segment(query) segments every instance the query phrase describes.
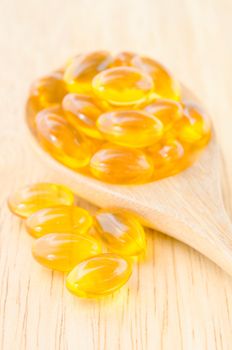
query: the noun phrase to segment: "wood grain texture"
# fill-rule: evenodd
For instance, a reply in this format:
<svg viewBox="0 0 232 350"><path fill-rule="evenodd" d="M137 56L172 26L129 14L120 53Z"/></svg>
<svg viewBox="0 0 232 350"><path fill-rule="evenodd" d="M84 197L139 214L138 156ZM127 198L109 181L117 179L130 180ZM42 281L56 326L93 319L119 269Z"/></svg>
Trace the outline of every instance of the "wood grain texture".
<svg viewBox="0 0 232 350"><path fill-rule="evenodd" d="M83 301L72 296L65 290L63 275L44 270L32 260L30 250L32 240L26 233L21 221L10 215L5 204L8 193L25 184L37 181L59 181L59 174L47 167L35 155L28 142L23 122L24 105L29 83L36 77L48 72L63 63L67 57L79 52L101 48L115 50L130 49L156 57L172 69L180 79L201 97L212 116L225 161L224 191L226 206L231 215L232 165L231 139L232 121L231 115L232 85L231 61L232 57L231 25L232 3L228 0L150 0L120 0L116 1L102 0L95 1L85 0L54 1L24 0L3 0L0 15L1 80L0 91L0 116L1 120L0 139L0 174L1 186L0 199L1 203L0 270L1 295L0 300L0 350L71 350L75 349L82 350L151 350L155 349L168 350L230 350L232 345L232 279L211 262L187 246L160 233L148 232L148 253L146 259L137 265L128 286L115 295L100 301ZM80 201L81 205L89 206L86 202Z"/></svg>

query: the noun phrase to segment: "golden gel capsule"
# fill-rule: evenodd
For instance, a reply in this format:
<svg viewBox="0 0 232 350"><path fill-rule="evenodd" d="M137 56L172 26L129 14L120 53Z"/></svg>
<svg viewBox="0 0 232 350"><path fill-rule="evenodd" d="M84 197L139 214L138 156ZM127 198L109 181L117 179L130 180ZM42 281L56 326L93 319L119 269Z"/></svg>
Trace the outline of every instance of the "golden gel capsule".
<svg viewBox="0 0 232 350"><path fill-rule="evenodd" d="M87 258L101 253L101 246L99 242L95 239L93 237L73 234L71 233L51 233L40 238L35 241L32 248L32 252L33 256L37 262L46 267L53 270L61 271L66 272L71 270L79 263Z"/></svg>
<svg viewBox="0 0 232 350"><path fill-rule="evenodd" d="M138 149L126 148L114 145L106 145L97 152L93 156L90 161L90 169L93 175L100 180L111 183L120 184L130 184L143 183L149 180L153 172L153 164L151 159L145 153Z"/></svg>
<svg viewBox="0 0 232 350"><path fill-rule="evenodd" d="M91 215L84 209L80 208L76 206L59 206L55 207L45 208L36 212L29 217L26 222L26 227L28 232L33 236L37 238L45 235L51 233L64 233L68 232L70 233L85 234L89 229L92 225L93 221Z"/></svg>
<svg viewBox="0 0 232 350"><path fill-rule="evenodd" d="M124 51L119 53L115 56L111 65L112 67L125 66L130 66L131 64L132 59L136 56L136 54L132 52Z"/></svg>
<svg viewBox="0 0 232 350"><path fill-rule="evenodd" d="M37 183L32 185L24 187L13 194L9 197L8 204L11 211L15 214L21 217L26 218L37 211L43 208L52 207L61 205L65 205L69 206L74 204L74 195L69 188L61 185L49 183Z"/></svg>
<svg viewBox="0 0 232 350"><path fill-rule="evenodd" d="M165 132L171 128L172 128L174 123L183 116L183 109L182 105L178 102L170 100L161 99L160 101L159 99L149 104L144 107L144 111L145 111L157 117L163 124Z"/></svg>
<svg viewBox="0 0 232 350"><path fill-rule="evenodd" d="M120 110L105 113L100 116L97 121L97 126L99 130L104 136L107 140L111 142L122 146L129 147L145 147L152 144L156 142L160 139L163 133L163 126L161 121L153 115L148 113L144 111L134 110Z"/></svg>
<svg viewBox="0 0 232 350"><path fill-rule="evenodd" d="M132 271L132 267L129 261L123 257L119 255L115 254L100 254L100 255L89 258L77 265L68 275L66 281L66 285L69 291L74 294L80 297L91 298L95 298L102 297L106 295L111 294L123 286L127 282L131 275Z"/></svg>
<svg viewBox="0 0 232 350"><path fill-rule="evenodd" d="M132 65L140 69L149 74L152 78L154 82L154 87L155 85L154 91L159 97L164 98L175 100L180 100L180 87L179 83L175 80L165 67L164 67L158 62L150 58L137 55L137 56L132 59Z"/></svg>
<svg viewBox="0 0 232 350"><path fill-rule="evenodd" d="M93 77L97 74L108 67L112 61L112 57L110 53L106 51L99 51L91 53L79 55L72 60L71 60L66 69L64 75L64 80L66 83L67 87L70 92L83 93L92 93L92 87L91 85Z"/></svg>
<svg viewBox="0 0 232 350"><path fill-rule="evenodd" d="M84 133L88 136L99 139L103 139L101 133L97 129L96 124L97 118L101 115L102 111L96 102L93 97L85 95L71 93L66 95L62 103L62 106L66 116L66 118L71 125L77 129Z"/></svg>
<svg viewBox="0 0 232 350"><path fill-rule="evenodd" d="M140 254L145 251L146 245L145 235L144 230L138 219L131 214L120 209L104 210L104 209L98 211L95 216L96 225L96 229L99 236L102 240L112 252L120 254L124 256L135 256Z"/></svg>
<svg viewBox="0 0 232 350"><path fill-rule="evenodd" d="M40 143L45 150L49 153L56 159L65 165L73 169L76 169L84 167L88 164L91 156L92 150L92 146L89 140L88 140L68 123L62 115L60 111L51 108L41 111L36 117L36 124L37 136Z"/></svg>
<svg viewBox="0 0 232 350"><path fill-rule="evenodd" d="M153 82L150 76L135 68L131 67L117 67L108 69L98 74L93 80L92 84L94 92L98 97L114 105L131 105L139 103L146 99L153 88Z"/></svg>

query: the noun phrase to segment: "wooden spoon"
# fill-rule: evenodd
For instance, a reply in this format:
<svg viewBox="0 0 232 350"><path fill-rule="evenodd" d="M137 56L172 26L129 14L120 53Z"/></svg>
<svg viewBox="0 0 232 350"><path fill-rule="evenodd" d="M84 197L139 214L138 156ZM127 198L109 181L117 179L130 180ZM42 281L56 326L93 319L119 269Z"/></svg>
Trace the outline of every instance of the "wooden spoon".
<svg viewBox="0 0 232 350"><path fill-rule="evenodd" d="M56 161L40 147L30 132L30 137L37 152L59 175L59 182L70 186L79 196L100 207L118 207L125 208L138 214L147 226L165 233L189 245L206 256L232 276L232 226L224 207L221 188L220 169L221 162L219 150L214 135L210 143L202 153L198 161L189 168L177 175L158 181L141 185L124 186L107 184L75 172ZM184 87L184 98L199 101Z"/></svg>

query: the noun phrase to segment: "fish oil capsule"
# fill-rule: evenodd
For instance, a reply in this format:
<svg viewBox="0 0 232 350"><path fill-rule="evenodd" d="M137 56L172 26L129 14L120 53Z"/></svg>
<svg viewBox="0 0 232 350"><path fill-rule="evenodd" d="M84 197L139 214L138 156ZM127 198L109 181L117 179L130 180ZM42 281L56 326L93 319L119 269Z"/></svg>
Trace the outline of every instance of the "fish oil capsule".
<svg viewBox="0 0 232 350"><path fill-rule="evenodd" d="M183 109L182 105L178 102L171 100L164 99L160 100L159 99L149 104L144 107L144 111L145 111L155 116L163 123L164 129L165 132L169 130L173 127L173 125L176 121L182 117L183 113Z"/></svg>
<svg viewBox="0 0 232 350"><path fill-rule="evenodd" d="M96 229L99 236L102 240L112 252L120 254L124 256L135 256L140 254L145 251L146 245L145 235L144 230L137 218L130 213L124 211L119 209L110 209L108 210L100 210L96 213L95 217L96 225Z"/></svg>
<svg viewBox="0 0 232 350"><path fill-rule="evenodd" d="M154 143L162 137L163 131L163 127L162 123L159 119L152 115L146 112L137 110L127 110L121 111L114 111L105 113L100 116L97 121L97 126L99 130L104 136L107 140L111 142L122 146L129 147L145 147Z"/></svg>
<svg viewBox="0 0 232 350"><path fill-rule="evenodd" d="M26 227L28 232L33 236L37 238L45 235L51 233L64 233L68 232L70 233L85 234L89 229L92 225L93 221L91 215L84 209L80 208L76 206L59 206L55 207L45 208L36 212L29 217L26 221Z"/></svg>
<svg viewBox="0 0 232 350"><path fill-rule="evenodd" d="M130 66L131 64L132 59L136 56L136 54L132 52L124 51L122 52L121 52L115 56L111 65L112 67L123 66Z"/></svg>
<svg viewBox="0 0 232 350"><path fill-rule="evenodd" d="M194 145L196 148L200 148L206 144L207 144L210 138L211 132L210 120L204 111L198 105L191 103L186 103L183 107L184 111L181 119L177 120L174 126L175 131L181 141Z"/></svg>
<svg viewBox="0 0 232 350"><path fill-rule="evenodd" d="M79 55L72 60L68 64L64 74L64 80L66 83L67 87L70 92L83 93L92 93L92 88L91 83L94 76L109 66L112 60L111 54L106 51L99 51L83 55L85 54Z"/></svg>
<svg viewBox="0 0 232 350"><path fill-rule="evenodd" d="M102 135L97 129L96 125L96 121L102 112L96 101L93 97L85 95L71 93L66 95L62 103L62 106L68 121L71 125L82 132L88 136L102 140Z"/></svg>
<svg viewBox="0 0 232 350"><path fill-rule="evenodd" d="M91 298L96 298L111 294L122 287L126 283L130 277L132 272L132 267L130 263L127 259L116 254L100 254L100 255L89 258L83 261L74 268L68 275L66 281L66 286L70 292L80 297Z"/></svg>
<svg viewBox="0 0 232 350"><path fill-rule="evenodd" d="M9 197L8 204L11 211L15 214L23 218L26 218L37 211L43 208L52 207L61 205L65 205L69 206L74 204L74 195L69 188L62 185L55 184L49 183L37 183L32 185L24 187L13 194Z"/></svg>
<svg viewBox="0 0 232 350"><path fill-rule="evenodd" d="M146 99L153 88L153 82L150 76L135 68L131 67L114 67L116 68L111 68L104 71L95 76L92 83L93 89L95 94L101 99L105 100L110 103L114 105L131 105L139 103Z"/></svg>
<svg viewBox="0 0 232 350"><path fill-rule="evenodd" d="M180 87L179 83L175 80L165 67L164 67L158 62L150 58L137 55L137 56L132 59L132 65L140 69L149 74L152 78L154 82L154 91L157 96L161 98L165 98L175 100L180 100Z"/></svg>
<svg viewBox="0 0 232 350"><path fill-rule="evenodd" d="M50 269L60 271L66 272L71 270L79 263L87 258L101 253L101 247L100 242L93 238L94 237L73 234L71 233L51 233L40 238L35 241L32 248L32 254L36 261L42 265Z"/></svg>
<svg viewBox="0 0 232 350"><path fill-rule="evenodd" d="M42 110L36 117L36 124L37 136L40 143L45 150L49 153L56 159L65 165L73 169L76 169L84 167L88 164L92 153L92 146L89 140L88 140L68 123L62 115L60 111L53 108Z"/></svg>
<svg viewBox="0 0 232 350"><path fill-rule="evenodd" d="M90 168L92 175L100 180L111 183L120 184L129 184L142 183L147 181L150 179L153 172L153 164L151 159L142 151L137 149L133 149L125 148L119 146L113 145L106 145L97 152L93 156L90 161Z"/></svg>

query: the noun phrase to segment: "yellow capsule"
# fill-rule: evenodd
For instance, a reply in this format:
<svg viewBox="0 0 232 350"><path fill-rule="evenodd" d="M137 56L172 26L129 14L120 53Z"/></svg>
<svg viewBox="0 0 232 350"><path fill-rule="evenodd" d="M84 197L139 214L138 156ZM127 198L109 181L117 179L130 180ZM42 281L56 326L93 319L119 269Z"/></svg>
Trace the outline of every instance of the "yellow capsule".
<svg viewBox="0 0 232 350"><path fill-rule="evenodd" d="M60 111L54 108L48 108L38 113L36 117L36 126L37 136L40 143L45 150L49 153L56 159L65 165L75 170L86 166L89 162L92 152L92 144L81 134L68 123L63 116Z"/></svg>
<svg viewBox="0 0 232 350"><path fill-rule="evenodd" d="M132 59L136 56L136 54L132 52L126 51L122 51L115 56L111 65L111 67L126 66L130 66L131 64Z"/></svg>
<svg viewBox="0 0 232 350"><path fill-rule="evenodd" d="M143 151L136 149L129 148L125 148L118 146L109 144L104 146L97 152L93 156L90 161L90 169L93 175L100 180L111 183L120 184L130 184L143 183L149 180L153 172L153 165L152 161Z"/></svg>
<svg viewBox="0 0 232 350"><path fill-rule="evenodd" d="M207 144L210 138L211 134L211 128L210 121L208 117L205 112L201 108L201 107L195 104L191 103L187 103L183 105L184 111L181 119L177 120L177 121L174 125L175 132L179 139L184 142L194 145L196 148L200 148L206 144Z"/></svg>
<svg viewBox="0 0 232 350"><path fill-rule="evenodd" d="M142 70L147 73L151 76L154 82L154 87L155 85L154 91L159 97L164 98L175 100L180 100L181 95L179 82L178 83L167 69L158 62L150 58L146 57L141 57L138 55L132 59L132 65Z"/></svg>
<svg viewBox="0 0 232 350"><path fill-rule="evenodd" d="M105 139L111 142L122 146L129 147L145 147L154 143L162 137L163 131L163 127L162 123L159 119L152 115L146 112L137 110L121 110L104 113L100 116L97 121L97 126L100 132L104 135Z"/></svg>
<svg viewBox="0 0 232 350"><path fill-rule="evenodd" d="M36 136L36 126L35 122L36 116L43 108L40 103L37 97L33 96L29 96L29 97L26 103L26 121L30 129L35 136Z"/></svg>
<svg viewBox="0 0 232 350"><path fill-rule="evenodd" d="M130 263L127 259L116 254L100 254L100 255L89 258L77 265L68 275L66 281L66 286L70 292L80 297L91 298L95 298L102 297L106 295L111 294L122 287L126 283L130 277L132 272L132 267Z"/></svg>
<svg viewBox="0 0 232 350"><path fill-rule="evenodd" d="M51 183L37 183L32 185L24 187L13 194L9 197L8 204L11 211L15 214L23 218L26 218L37 211L43 208L59 206L60 205L66 205L68 206L73 205L75 197L74 196L70 189L62 185L55 184Z"/></svg>
<svg viewBox="0 0 232 350"><path fill-rule="evenodd" d="M66 95L62 103L62 106L66 116L66 118L71 125L82 132L91 137L96 138L101 140L103 135L97 130L96 125L97 118L99 117L102 112L96 101L93 97L85 95L71 93Z"/></svg>
<svg viewBox="0 0 232 350"><path fill-rule="evenodd" d="M92 225L93 221L91 215L84 209L80 208L76 206L59 206L55 207L45 208L36 212L29 217L26 222L26 227L28 232L33 236L37 238L45 235L51 233L65 233L67 232L72 233L83 234L87 232Z"/></svg>
<svg viewBox="0 0 232 350"><path fill-rule="evenodd" d="M144 109L147 112L155 116L162 122L164 127L164 131L170 130L175 122L182 117L183 113L183 109L182 105L178 102L170 100L160 99L162 100L157 100L145 106Z"/></svg>
<svg viewBox="0 0 232 350"><path fill-rule="evenodd" d="M84 55L84 54L76 56L73 60L71 60L66 69L64 75L64 79L66 83L67 87L70 92L83 93L92 93L92 87L91 85L93 77L97 74L108 67L112 61L112 57L110 53L105 51L99 51Z"/></svg>
<svg viewBox="0 0 232 350"><path fill-rule="evenodd" d="M101 253L101 246L99 242L95 239L93 237L73 234L71 233L51 233L40 238L35 241L32 248L32 252L33 256L37 262L46 267L53 270L61 271L66 272L72 270L77 264L86 259L93 256L97 255Z"/></svg>
<svg viewBox="0 0 232 350"><path fill-rule="evenodd" d="M96 213L95 217L96 225L96 229L99 236L102 240L107 246L110 251L120 254L124 256L135 256L140 254L145 251L146 245L145 235L144 230L137 218L130 213L126 212L121 209L111 209L107 210L100 210Z"/></svg>
<svg viewBox="0 0 232 350"><path fill-rule="evenodd" d="M153 88L153 82L150 76L135 68L131 67L117 67L115 68L111 68L104 71L95 76L92 83L93 89L95 94L100 98L114 105L131 105L139 103L146 99Z"/></svg>

